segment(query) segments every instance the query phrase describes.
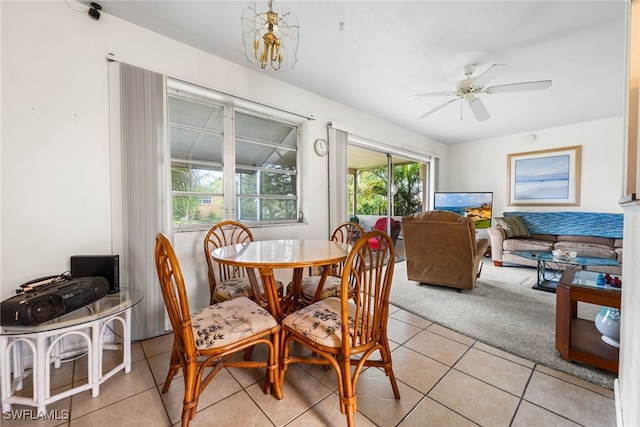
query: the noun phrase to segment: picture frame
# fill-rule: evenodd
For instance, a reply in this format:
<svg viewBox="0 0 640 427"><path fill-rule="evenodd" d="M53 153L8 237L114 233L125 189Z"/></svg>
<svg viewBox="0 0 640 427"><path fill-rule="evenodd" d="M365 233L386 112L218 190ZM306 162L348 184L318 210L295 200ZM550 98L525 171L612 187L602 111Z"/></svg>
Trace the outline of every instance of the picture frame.
<svg viewBox="0 0 640 427"><path fill-rule="evenodd" d="M581 145L554 149L550 149L512 154L508 154L507 159L508 191L508 206L580 206Z"/></svg>

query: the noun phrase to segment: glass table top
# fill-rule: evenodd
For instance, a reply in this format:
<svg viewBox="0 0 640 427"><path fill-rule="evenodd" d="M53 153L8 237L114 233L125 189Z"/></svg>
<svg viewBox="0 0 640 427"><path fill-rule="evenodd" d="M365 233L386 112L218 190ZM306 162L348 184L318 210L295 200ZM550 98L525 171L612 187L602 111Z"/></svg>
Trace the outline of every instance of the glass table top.
<svg viewBox="0 0 640 427"><path fill-rule="evenodd" d="M614 287L606 284L602 285L598 285L597 282L598 276L603 273L591 271L581 270L576 272L573 278L572 283L573 285L577 285L596 288L599 289L604 289L608 290L621 291L621 287ZM620 278L620 275L612 275L612 277L616 277Z"/></svg>
<svg viewBox="0 0 640 427"><path fill-rule="evenodd" d="M334 241L297 239L256 241L228 246L215 249L212 253L212 258L218 261L245 266L268 266L281 268L320 265L324 265L342 261L347 257L351 249L351 245Z"/></svg>
<svg viewBox="0 0 640 427"><path fill-rule="evenodd" d="M37 325L27 326L17 326L13 325L0 327L0 334L5 335L18 335L44 332L82 324L109 317L123 312L139 303L143 298L144 294L142 290L123 287L119 292L107 295L102 298L87 305L43 323Z"/></svg>
<svg viewBox="0 0 640 427"><path fill-rule="evenodd" d="M563 259L557 259L550 251L513 251L512 254L518 255L531 260L539 260L547 262L554 262L564 264L583 266L619 266L617 260L609 258L575 256L575 258Z"/></svg>

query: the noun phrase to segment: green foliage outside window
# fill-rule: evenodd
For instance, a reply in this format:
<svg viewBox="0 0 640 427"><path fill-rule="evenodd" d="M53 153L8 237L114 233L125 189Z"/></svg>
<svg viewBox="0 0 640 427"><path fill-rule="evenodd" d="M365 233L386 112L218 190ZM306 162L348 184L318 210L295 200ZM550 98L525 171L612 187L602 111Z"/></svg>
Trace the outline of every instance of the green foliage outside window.
<svg viewBox="0 0 640 427"><path fill-rule="evenodd" d="M387 215L387 190L388 174L386 165L380 167L359 171L356 177L358 192L356 196L357 211L355 215ZM422 186L421 165L417 162L393 166L393 182L398 190L393 198L394 208L392 215L397 216L409 215L422 209ZM354 180L350 175L348 184L349 188L349 212L353 213L353 202Z"/></svg>
<svg viewBox="0 0 640 427"><path fill-rule="evenodd" d="M220 198L212 196L212 206L207 205L207 212L203 212L202 196L189 196L177 195L173 197L173 220L175 224L192 224L216 222L221 220L220 212L222 208ZM222 194L222 180L215 171L184 168L175 166L171 168L172 180L172 191L177 192L202 193Z"/></svg>

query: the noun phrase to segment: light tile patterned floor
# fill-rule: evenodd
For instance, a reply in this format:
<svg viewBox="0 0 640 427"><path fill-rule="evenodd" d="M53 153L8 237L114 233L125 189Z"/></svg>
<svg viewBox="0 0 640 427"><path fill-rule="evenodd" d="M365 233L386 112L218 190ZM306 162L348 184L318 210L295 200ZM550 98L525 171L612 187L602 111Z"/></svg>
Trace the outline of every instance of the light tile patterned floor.
<svg viewBox="0 0 640 427"><path fill-rule="evenodd" d="M615 426L614 400L612 391L546 368L475 341L393 306L389 328L395 372L402 399L395 400L388 380L380 370L371 367L362 374L358 384L358 426L599 426ZM282 402L262 393L260 372L244 370L222 371L208 387L200 400L196 417L191 426L346 426L346 418L340 413L334 372L304 365L291 367L287 374ZM91 398L90 390L49 405L48 410L67 411L70 421L2 420L2 426L162 426L179 425L183 387L180 377L174 380L166 396L160 393L168 366L172 336L167 335L133 344L133 368L130 374L119 373L101 386L99 398ZM52 384L63 388L86 377L86 366L82 358L65 364L53 373ZM28 408L14 405L17 410Z"/></svg>

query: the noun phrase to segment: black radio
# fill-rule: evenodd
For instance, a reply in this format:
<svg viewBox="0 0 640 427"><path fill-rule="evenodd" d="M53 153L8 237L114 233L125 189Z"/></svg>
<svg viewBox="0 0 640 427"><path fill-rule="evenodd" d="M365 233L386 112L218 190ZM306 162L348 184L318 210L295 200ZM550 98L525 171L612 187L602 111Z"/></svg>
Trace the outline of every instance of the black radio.
<svg viewBox="0 0 640 427"><path fill-rule="evenodd" d="M62 280L55 280L48 284L43 284L0 302L0 317L2 326L34 326L59 316L73 311L100 299L110 291L110 285L106 278L99 276L93 276Z"/></svg>
<svg viewBox="0 0 640 427"><path fill-rule="evenodd" d="M71 277L76 278L90 276L103 276L108 280L110 287L109 293L115 293L119 292L119 255L76 255L70 257L70 269Z"/></svg>

